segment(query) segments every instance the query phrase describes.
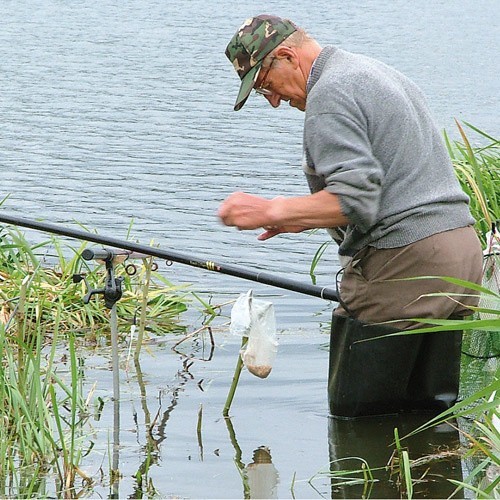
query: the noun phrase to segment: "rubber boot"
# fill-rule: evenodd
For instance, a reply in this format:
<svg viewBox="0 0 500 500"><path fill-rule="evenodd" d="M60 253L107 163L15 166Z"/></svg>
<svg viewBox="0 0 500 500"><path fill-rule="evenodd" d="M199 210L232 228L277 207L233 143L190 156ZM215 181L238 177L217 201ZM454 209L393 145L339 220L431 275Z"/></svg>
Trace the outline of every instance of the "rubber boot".
<svg viewBox="0 0 500 500"><path fill-rule="evenodd" d="M342 418L353 418L367 416L396 414L409 411L438 413L452 405L458 396L460 357L460 342L461 336L459 332L444 332L429 334L391 335L402 331L385 325L367 324L350 317L333 315L330 342L328 394L330 412L332 416Z"/></svg>
<svg viewBox="0 0 500 500"><path fill-rule="evenodd" d="M418 335L422 337L419 352L415 362L407 390L407 402L406 409L410 411L419 411L439 413L449 408L456 402L459 390L462 331L445 331Z"/></svg>

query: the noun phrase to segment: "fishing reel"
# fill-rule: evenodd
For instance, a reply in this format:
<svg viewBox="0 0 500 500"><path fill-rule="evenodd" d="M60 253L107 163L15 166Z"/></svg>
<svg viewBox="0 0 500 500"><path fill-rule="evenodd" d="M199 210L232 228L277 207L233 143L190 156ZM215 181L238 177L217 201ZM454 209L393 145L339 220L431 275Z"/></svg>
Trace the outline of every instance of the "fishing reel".
<svg viewBox="0 0 500 500"><path fill-rule="evenodd" d="M106 284L104 288L96 289L91 287L86 277L80 274L73 274L73 282L78 283L83 280L86 286L87 292L83 299L84 304L88 304L93 295L103 294L106 307L111 309L116 302L121 298L122 294L121 284L124 279L120 277L116 278L111 277L106 280Z"/></svg>
<svg viewBox="0 0 500 500"><path fill-rule="evenodd" d="M102 249L98 250L88 248L82 251L81 257L86 261L94 260L100 263L104 263L107 271L107 275L104 288L96 289L91 286L85 276L81 274L73 274L73 283L85 282L87 293L83 298L85 304L89 303L92 296L102 294L107 308L111 309L116 302L122 297L122 285L124 278L114 276L114 266L124 262L129 259L144 259L150 257L144 254L123 250ZM132 263L128 263L125 267L125 272L130 276L137 274L137 267ZM154 261L151 265L151 270L156 271L159 267Z"/></svg>
<svg viewBox="0 0 500 500"><path fill-rule="evenodd" d="M98 252L89 249L85 249L81 256L86 260L96 259L94 260L104 261L107 273L105 284L103 288L97 289L92 287L89 283L86 277L81 274L73 274L73 282L78 283L83 280L86 286L87 292L83 299L84 304L88 304L93 295L103 295L106 307L110 310L114 305L122 296L122 286L123 278L114 276L115 252L111 250L105 250Z"/></svg>

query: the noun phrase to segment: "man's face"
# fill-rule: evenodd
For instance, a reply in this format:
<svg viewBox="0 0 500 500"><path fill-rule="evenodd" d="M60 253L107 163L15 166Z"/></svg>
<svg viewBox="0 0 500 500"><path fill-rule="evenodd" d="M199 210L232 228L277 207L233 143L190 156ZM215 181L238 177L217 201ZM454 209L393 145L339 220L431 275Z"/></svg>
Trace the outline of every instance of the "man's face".
<svg viewBox="0 0 500 500"><path fill-rule="evenodd" d="M294 51L292 55L283 54L275 56L268 67L261 70L255 86L256 91L265 97L271 105L276 108L279 107L282 101L287 102L291 106L296 108L301 111L305 111L306 105L306 80L301 70L300 63Z"/></svg>

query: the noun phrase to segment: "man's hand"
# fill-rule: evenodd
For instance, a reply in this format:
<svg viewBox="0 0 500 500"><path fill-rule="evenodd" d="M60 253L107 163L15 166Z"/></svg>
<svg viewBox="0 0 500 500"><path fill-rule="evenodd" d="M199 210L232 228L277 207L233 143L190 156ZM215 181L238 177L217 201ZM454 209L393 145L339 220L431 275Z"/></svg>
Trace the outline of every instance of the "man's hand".
<svg viewBox="0 0 500 500"><path fill-rule="evenodd" d="M222 222L227 226L234 226L241 230L255 229L267 225L273 225L268 213L270 209L270 201L261 197L241 192L237 192L230 195L221 205L219 209L218 214Z"/></svg>
<svg viewBox="0 0 500 500"><path fill-rule="evenodd" d="M279 234L286 233L298 233L303 231L307 229L306 227L300 226L286 225L288 226L275 226L277 227L264 226L265 232L259 235L257 239L263 241L271 238Z"/></svg>
<svg viewBox="0 0 500 500"><path fill-rule="evenodd" d="M223 223L228 226L234 226L241 230L245 230L256 229L262 227L266 231L257 238L262 241L282 233L293 232L300 232L307 228L300 226L281 226L277 225L277 212L274 206L278 199L270 200L257 196L241 192L237 192L230 195L222 204L219 209L218 215Z"/></svg>
<svg viewBox="0 0 500 500"><path fill-rule="evenodd" d="M271 200L241 192L232 193L220 206L218 214L224 225L236 227L241 230L248 230L262 228L266 230L257 239L265 240L282 233L297 233L308 229L343 226L349 223L348 219L342 214L339 201L337 196L326 191L321 191L311 195L290 198L278 197Z"/></svg>

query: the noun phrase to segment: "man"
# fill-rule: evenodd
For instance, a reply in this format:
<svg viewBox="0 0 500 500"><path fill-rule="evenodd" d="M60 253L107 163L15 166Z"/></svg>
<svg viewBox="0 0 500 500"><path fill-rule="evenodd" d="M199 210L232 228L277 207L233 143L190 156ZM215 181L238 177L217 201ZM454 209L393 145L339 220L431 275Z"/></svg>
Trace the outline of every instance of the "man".
<svg viewBox="0 0 500 500"><path fill-rule="evenodd" d="M285 102L305 113L303 168L311 191L310 195L267 199L245 193L234 193L221 204L218 215L224 224L244 230L264 228L258 240L265 240L281 233L296 232L314 228L327 228L339 245L339 256L345 267L340 288L341 304L333 313L330 353L329 396L331 414L349 417L417 410L440 411L449 407L457 398L461 339L460 332L397 336L366 342L360 341L421 326L414 318L460 318L471 313L469 306L477 304L477 299L466 287L435 278L406 280L413 277L448 276L480 283L482 258L481 245L475 233L466 195L461 190L439 131L433 121L421 91L405 76L379 61L332 46L324 47L289 20L265 14L246 20L230 41L226 53L242 81L234 109L241 109L253 89L275 107Z"/></svg>

